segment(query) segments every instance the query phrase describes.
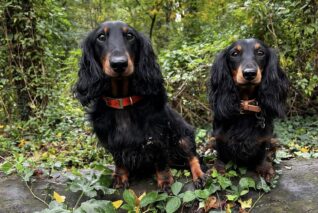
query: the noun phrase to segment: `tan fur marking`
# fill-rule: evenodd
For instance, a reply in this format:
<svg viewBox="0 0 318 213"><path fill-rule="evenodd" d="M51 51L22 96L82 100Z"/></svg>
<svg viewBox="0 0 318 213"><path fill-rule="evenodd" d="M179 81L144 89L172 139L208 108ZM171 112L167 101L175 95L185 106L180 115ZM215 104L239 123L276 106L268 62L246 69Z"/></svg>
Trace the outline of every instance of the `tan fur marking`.
<svg viewBox="0 0 318 213"><path fill-rule="evenodd" d="M246 83L246 81L243 76L243 73L242 68L240 65L238 69L233 71L232 74L233 72L232 76L233 74L233 79L236 85L237 84L242 84Z"/></svg>
<svg viewBox="0 0 318 213"><path fill-rule="evenodd" d="M127 27L123 27L122 30L125 34L126 33L128 32L128 28Z"/></svg>
<svg viewBox="0 0 318 213"><path fill-rule="evenodd" d="M201 167L199 161L197 157L193 157L189 160L189 164L192 175L193 181L195 181L201 177L205 176L204 175L203 170L202 172Z"/></svg>
<svg viewBox="0 0 318 213"><path fill-rule="evenodd" d="M129 178L129 174L128 170L122 167L117 167L116 165L115 172L114 171L113 176L116 180L117 184L116 182L115 188L120 188L128 184Z"/></svg>
<svg viewBox="0 0 318 213"><path fill-rule="evenodd" d="M104 27L104 29L103 29L105 33L109 32L109 28L108 27Z"/></svg>
<svg viewBox="0 0 318 213"><path fill-rule="evenodd" d="M257 71L257 73L255 78L250 82L254 84L259 84L261 82L262 78L262 72L258 66Z"/></svg>
<svg viewBox="0 0 318 213"><path fill-rule="evenodd" d="M169 185L169 186L174 182L173 177L171 173L170 169L168 169L163 171L159 171L157 170L156 172L157 184L159 188L163 188L165 185Z"/></svg>
<svg viewBox="0 0 318 213"><path fill-rule="evenodd" d="M255 49L259 49L260 48L260 44L258 43L257 43L254 45Z"/></svg>
<svg viewBox="0 0 318 213"><path fill-rule="evenodd" d="M134 71L134 64L132 59L129 55L127 51L126 53L128 60L128 65L124 73L123 72L123 76L130 76Z"/></svg>
<svg viewBox="0 0 318 213"><path fill-rule="evenodd" d="M236 50L241 51L242 49L241 45L237 45L235 48Z"/></svg>
<svg viewBox="0 0 318 213"><path fill-rule="evenodd" d="M102 66L103 70L105 73L106 74L111 77L117 77L118 74L114 72L110 66L109 59L109 54L108 54L101 59L102 63Z"/></svg>

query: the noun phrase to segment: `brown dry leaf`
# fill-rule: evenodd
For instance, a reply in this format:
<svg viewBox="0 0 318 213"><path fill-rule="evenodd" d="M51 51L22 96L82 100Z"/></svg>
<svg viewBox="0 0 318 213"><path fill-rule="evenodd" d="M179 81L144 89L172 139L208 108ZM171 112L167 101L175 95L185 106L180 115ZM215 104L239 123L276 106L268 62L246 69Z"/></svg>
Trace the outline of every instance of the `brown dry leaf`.
<svg viewBox="0 0 318 213"><path fill-rule="evenodd" d="M210 198L209 196L205 202L205 207L204 205L205 212L207 212L211 209L217 209L221 207L222 207L223 203L214 196L210 196Z"/></svg>
<svg viewBox="0 0 318 213"><path fill-rule="evenodd" d="M245 209L241 208L239 209L239 213L248 213Z"/></svg>

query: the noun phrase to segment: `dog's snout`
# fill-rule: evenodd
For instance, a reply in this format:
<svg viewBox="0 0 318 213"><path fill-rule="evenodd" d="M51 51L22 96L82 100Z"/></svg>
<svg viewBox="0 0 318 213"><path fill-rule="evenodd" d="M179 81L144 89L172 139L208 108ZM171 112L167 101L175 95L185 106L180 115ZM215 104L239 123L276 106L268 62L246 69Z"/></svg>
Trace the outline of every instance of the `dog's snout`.
<svg viewBox="0 0 318 213"><path fill-rule="evenodd" d="M110 59L110 67L116 72L120 73L124 72L128 65L128 59L126 55L123 55L119 56L112 56Z"/></svg>
<svg viewBox="0 0 318 213"><path fill-rule="evenodd" d="M254 79L256 77L257 73L257 68L251 67L247 67L249 68L245 68L243 71L243 76L246 80L250 80L249 81Z"/></svg>

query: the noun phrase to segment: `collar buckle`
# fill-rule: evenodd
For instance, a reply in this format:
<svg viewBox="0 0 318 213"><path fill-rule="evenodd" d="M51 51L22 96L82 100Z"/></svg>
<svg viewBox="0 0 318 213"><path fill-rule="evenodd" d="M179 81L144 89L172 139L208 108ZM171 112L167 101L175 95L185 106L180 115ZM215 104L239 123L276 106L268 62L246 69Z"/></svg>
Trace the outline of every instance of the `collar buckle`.
<svg viewBox="0 0 318 213"><path fill-rule="evenodd" d="M117 108L122 109L124 108L123 103L123 99L117 99L119 106L119 107Z"/></svg>

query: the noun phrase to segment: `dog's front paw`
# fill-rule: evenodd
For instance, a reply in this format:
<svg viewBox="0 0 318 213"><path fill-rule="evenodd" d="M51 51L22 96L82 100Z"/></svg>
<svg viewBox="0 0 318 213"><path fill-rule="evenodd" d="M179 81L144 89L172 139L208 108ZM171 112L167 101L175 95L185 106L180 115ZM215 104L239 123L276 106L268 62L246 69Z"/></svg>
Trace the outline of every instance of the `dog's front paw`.
<svg viewBox="0 0 318 213"><path fill-rule="evenodd" d="M161 171L157 171L156 174L158 188L163 191L168 193L169 195L171 192L171 186L174 182L173 176L172 175L170 171L170 169L166 169L168 170Z"/></svg>
<svg viewBox="0 0 318 213"><path fill-rule="evenodd" d="M193 157L189 162L190 168L192 175L193 183L196 188L203 188L206 182L207 177L205 173L202 171L201 166L197 157Z"/></svg>
<svg viewBox="0 0 318 213"><path fill-rule="evenodd" d="M113 188L119 189L122 188L126 189L129 188L129 183L128 179L125 179L120 176L114 175L113 176Z"/></svg>
<svg viewBox="0 0 318 213"><path fill-rule="evenodd" d="M207 176L204 172L203 174L200 175L202 176L198 176L195 180L193 177L193 183L195 187L195 188L200 189L198 188L203 188L205 186L207 178Z"/></svg>
<svg viewBox="0 0 318 213"><path fill-rule="evenodd" d="M115 172L113 174L113 188L119 189L120 188L129 188L129 180L128 175L129 175L128 171L124 168L120 167L116 167Z"/></svg>
<svg viewBox="0 0 318 213"><path fill-rule="evenodd" d="M261 165L257 166L256 171L256 172L264 178L266 182L270 182L275 175L275 171L273 167L272 163L268 162L263 162Z"/></svg>

